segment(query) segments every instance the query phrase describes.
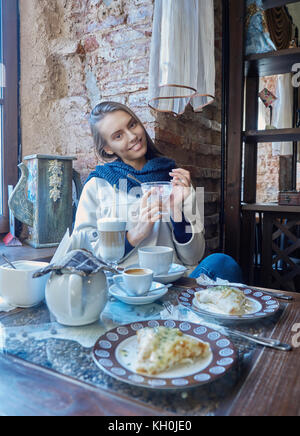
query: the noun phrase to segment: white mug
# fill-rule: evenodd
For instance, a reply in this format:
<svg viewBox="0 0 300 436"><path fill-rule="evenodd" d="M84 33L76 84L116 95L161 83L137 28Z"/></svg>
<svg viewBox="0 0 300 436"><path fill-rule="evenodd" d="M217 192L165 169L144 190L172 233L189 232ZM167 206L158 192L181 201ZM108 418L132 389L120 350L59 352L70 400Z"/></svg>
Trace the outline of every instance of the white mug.
<svg viewBox="0 0 300 436"><path fill-rule="evenodd" d="M120 288L127 294L130 296L141 296L145 294L150 290L153 280L153 276L154 274L152 270L143 268L133 267L125 269L122 275L118 275L113 278L116 285Z"/></svg>
<svg viewBox="0 0 300 436"><path fill-rule="evenodd" d="M173 260L174 252L173 248L161 246L153 246L149 247L143 247L138 250L139 260L139 266L142 268L148 268L154 271L154 276L165 274L167 274L172 264Z"/></svg>
<svg viewBox="0 0 300 436"><path fill-rule="evenodd" d="M13 269L9 264L4 264L0 266L0 294L7 302L13 306L24 308L32 307L42 302L45 297L45 288L49 275L47 275L37 278L33 278L32 275L39 270L49 265L49 263L24 260L12 262L16 269Z"/></svg>

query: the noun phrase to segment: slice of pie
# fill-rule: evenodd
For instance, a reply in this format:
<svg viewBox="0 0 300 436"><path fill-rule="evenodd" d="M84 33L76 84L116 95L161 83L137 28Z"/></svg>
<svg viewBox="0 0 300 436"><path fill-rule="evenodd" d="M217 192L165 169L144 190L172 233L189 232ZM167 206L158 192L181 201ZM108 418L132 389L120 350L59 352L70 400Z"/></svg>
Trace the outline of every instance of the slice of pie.
<svg viewBox="0 0 300 436"><path fill-rule="evenodd" d="M155 375L170 369L179 364L185 364L193 363L194 358L207 357L210 352L210 348L209 344L200 341L184 334L178 329L174 328L169 328L160 326L155 328L146 328L142 329L137 332L138 342L138 356L136 366L136 371L142 374Z"/></svg>
<svg viewBox="0 0 300 436"><path fill-rule="evenodd" d="M242 291L236 288L231 287L227 286L217 286L195 293L195 296L198 302L203 305L206 305L208 310L217 311L224 314L228 315L237 316L241 316L247 313L251 310L251 303L246 297Z"/></svg>

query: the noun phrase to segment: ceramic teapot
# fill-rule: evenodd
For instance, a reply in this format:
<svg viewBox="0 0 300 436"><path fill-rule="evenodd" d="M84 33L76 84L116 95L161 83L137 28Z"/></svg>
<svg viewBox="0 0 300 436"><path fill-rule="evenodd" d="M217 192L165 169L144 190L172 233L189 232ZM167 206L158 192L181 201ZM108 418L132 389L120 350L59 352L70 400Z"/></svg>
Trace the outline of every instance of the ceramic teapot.
<svg viewBox="0 0 300 436"><path fill-rule="evenodd" d="M80 326L92 324L98 320L107 302L107 291L106 278L104 272L100 271L98 273L84 277L77 274L65 273L67 274L58 275L53 271L46 285L46 302L50 311L55 317L60 324L68 326Z"/></svg>

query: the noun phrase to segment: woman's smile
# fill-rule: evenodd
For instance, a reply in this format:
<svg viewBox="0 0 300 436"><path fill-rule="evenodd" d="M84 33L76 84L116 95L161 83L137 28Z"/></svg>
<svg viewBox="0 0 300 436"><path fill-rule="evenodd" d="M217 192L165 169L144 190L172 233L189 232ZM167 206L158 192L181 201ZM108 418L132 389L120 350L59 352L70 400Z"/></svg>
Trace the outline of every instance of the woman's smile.
<svg viewBox="0 0 300 436"><path fill-rule="evenodd" d="M142 148L142 138L140 138L134 145L129 148L129 150L135 151L136 152L141 150Z"/></svg>

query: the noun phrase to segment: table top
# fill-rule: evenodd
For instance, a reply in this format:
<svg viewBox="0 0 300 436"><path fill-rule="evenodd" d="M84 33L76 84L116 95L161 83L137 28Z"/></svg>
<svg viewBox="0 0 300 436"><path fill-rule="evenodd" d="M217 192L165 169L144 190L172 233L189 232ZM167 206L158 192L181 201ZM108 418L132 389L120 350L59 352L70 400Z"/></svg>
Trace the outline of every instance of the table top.
<svg viewBox="0 0 300 436"><path fill-rule="evenodd" d="M282 300L280 313L276 317L241 328L254 333L260 333L294 345L293 351L287 353L261 347L242 339L230 337L238 352L237 364L228 374L212 383L190 389L167 392L128 385L107 375L96 366L92 358L92 348L97 339L106 331L119 324L126 324L134 316L145 319L158 319L163 308L160 302L133 310L128 306L111 299L102 316L102 320L90 326L75 328L67 328L59 325L49 312L44 303L33 309L17 309L8 313L0 313L0 415L46 415L55 416L59 415L142 416L193 416L224 415L237 416L246 415L289 416L300 415L300 382L298 372L300 352L300 294L291 294L295 298L290 304ZM184 289L195 287L197 283L191 279L180 279L164 298L176 304L178 294Z"/></svg>

